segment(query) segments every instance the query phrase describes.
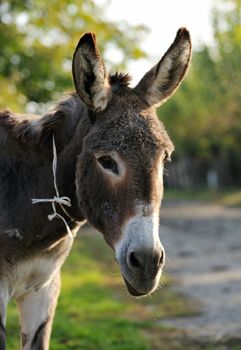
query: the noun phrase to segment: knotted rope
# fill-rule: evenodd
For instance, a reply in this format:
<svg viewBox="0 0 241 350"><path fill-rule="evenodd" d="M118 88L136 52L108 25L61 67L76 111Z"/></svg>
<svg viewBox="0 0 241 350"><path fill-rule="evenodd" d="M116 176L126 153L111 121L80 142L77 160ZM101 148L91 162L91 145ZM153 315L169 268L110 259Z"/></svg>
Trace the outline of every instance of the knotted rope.
<svg viewBox="0 0 241 350"><path fill-rule="evenodd" d="M54 186L56 194L53 198L32 199L32 204L43 203L51 203L52 205L53 213L49 215L48 216L48 220L51 221L55 218L57 218L61 219L64 223L66 227L68 233L71 238L73 238L73 235L64 217L58 213L56 208L56 204L59 204L61 208L67 216L73 220L64 207L64 206L69 207L71 207L71 201L69 197L65 196L60 197L57 185L56 175L57 167L57 154L55 141L54 134L53 136L53 161L52 165L53 175Z"/></svg>

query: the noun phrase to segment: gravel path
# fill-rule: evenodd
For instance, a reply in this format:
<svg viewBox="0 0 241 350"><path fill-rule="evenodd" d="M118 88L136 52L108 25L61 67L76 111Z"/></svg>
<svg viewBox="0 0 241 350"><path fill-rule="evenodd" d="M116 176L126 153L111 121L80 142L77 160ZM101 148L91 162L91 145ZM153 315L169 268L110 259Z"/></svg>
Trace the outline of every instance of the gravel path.
<svg viewBox="0 0 241 350"><path fill-rule="evenodd" d="M235 337L241 337L241 209L233 209L197 203L170 203L165 204L161 214L161 237L167 253L166 273L173 277L179 282L177 288L181 292L193 298L201 305L201 312L199 316L181 318L163 321L166 324L182 329L192 336L206 338L216 339L216 340Z"/></svg>

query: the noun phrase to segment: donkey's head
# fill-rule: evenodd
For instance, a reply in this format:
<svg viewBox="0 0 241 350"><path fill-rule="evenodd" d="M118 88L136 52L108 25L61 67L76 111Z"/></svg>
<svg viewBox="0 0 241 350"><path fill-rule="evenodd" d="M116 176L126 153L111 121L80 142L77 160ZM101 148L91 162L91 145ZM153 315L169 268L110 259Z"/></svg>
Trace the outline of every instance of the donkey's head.
<svg viewBox="0 0 241 350"><path fill-rule="evenodd" d="M190 35L186 29L180 29L173 43L159 62L146 74L135 88L131 89L128 85L129 77L123 74L108 76L95 41L95 35L90 33L86 34L80 39L73 58L73 74L76 90L80 98L87 106L91 125L90 130L84 140L82 151L78 160L76 176L77 194L79 204L89 222L102 232L106 241L114 250L129 292L133 295L138 296L147 294L155 290L159 281L165 259L164 250L159 238L159 211L163 193L163 168L165 160L170 157L173 147L164 127L157 117L154 108L172 95L179 85L183 78L189 63L191 51Z"/></svg>

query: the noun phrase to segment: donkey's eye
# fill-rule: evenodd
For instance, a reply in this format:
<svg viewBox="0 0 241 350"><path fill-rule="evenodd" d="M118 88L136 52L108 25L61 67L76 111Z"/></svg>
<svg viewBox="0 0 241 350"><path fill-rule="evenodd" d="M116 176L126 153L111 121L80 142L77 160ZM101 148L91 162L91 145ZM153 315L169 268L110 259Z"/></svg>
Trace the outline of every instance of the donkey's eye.
<svg viewBox="0 0 241 350"><path fill-rule="evenodd" d="M111 170L113 173L118 174L119 174L118 167L116 161L109 156L103 156L99 158L98 157L98 161L104 169Z"/></svg>
<svg viewBox="0 0 241 350"><path fill-rule="evenodd" d="M163 159L163 163L164 163L168 160L170 160L169 155L167 151L165 151L164 158Z"/></svg>

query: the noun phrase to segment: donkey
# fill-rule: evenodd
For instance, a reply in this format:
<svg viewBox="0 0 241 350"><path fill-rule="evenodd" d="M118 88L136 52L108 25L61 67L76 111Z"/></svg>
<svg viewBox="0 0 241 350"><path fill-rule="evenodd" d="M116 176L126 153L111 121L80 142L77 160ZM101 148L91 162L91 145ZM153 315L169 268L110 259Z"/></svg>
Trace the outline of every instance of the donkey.
<svg viewBox="0 0 241 350"><path fill-rule="evenodd" d="M135 88L129 88L130 76L124 73L108 75L96 43L95 34L86 32L80 39L73 56L73 78L76 91L60 102L55 109L43 116L22 116L6 111L0 112L0 336L0 350L5 350L5 327L7 303L12 298L17 301L20 317L22 350L48 350L52 323L60 288L60 269L70 251L76 232L86 220L103 234L104 239L114 252L129 293L134 296L143 296L153 292L157 288L165 260L165 253L159 238L159 212L163 191L163 163L173 152L173 145L163 125L156 116L155 107L170 97L180 84L188 67L191 53L191 42L189 32L184 28L180 28L173 43L156 66L147 72Z"/></svg>

